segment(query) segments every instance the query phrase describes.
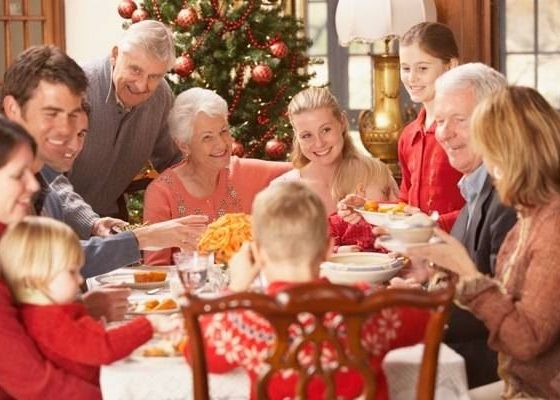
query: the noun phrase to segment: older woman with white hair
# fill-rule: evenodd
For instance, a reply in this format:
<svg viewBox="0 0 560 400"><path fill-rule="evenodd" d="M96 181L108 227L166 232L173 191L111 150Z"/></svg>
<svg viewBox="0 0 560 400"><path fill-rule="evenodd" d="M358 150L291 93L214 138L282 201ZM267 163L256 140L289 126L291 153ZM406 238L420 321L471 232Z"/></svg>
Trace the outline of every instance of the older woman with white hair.
<svg viewBox="0 0 560 400"><path fill-rule="evenodd" d="M226 101L210 89L192 88L180 94L176 99L168 120L171 135L184 157L184 161L164 171L155 181L150 184L145 194L144 211L144 221L152 223L192 214L205 214L212 220L227 213L243 212L250 213L253 200L256 194L268 185L271 180L290 169L291 165L286 163L240 158L231 155L232 139L227 118L228 110ZM171 264L172 250L163 250L155 252L146 252L144 257L147 264L156 265Z"/></svg>

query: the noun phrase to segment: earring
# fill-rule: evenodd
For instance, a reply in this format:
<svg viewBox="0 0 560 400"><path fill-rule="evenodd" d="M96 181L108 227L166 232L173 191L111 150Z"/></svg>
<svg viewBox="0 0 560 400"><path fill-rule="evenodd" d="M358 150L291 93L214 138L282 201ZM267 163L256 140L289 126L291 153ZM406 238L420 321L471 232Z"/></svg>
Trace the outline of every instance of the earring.
<svg viewBox="0 0 560 400"><path fill-rule="evenodd" d="M187 164L190 160L190 153L185 153L184 155L184 159Z"/></svg>

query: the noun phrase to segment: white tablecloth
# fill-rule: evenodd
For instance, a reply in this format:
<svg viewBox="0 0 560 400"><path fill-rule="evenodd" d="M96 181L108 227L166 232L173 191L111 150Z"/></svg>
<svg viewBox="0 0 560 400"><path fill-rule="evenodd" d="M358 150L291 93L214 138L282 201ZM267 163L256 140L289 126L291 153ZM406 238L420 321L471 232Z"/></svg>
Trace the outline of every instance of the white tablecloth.
<svg viewBox="0 0 560 400"><path fill-rule="evenodd" d="M397 349L392 351L387 354L383 362L383 366L387 379L389 387L389 396L390 400L407 400L415 398L416 385L424 344L419 344L414 346ZM465 363L464 358L446 345L442 343L439 353L435 400L469 400Z"/></svg>
<svg viewBox="0 0 560 400"><path fill-rule="evenodd" d="M133 357L101 368L101 387L104 400L157 400L192 399L192 373L190 368L182 357L154 358ZM415 390L422 345L393 350L388 353L383 363L389 386L390 400L409 400L415 398ZM445 345L441 345L437 381L436 400L469 400L464 362L463 358ZM238 369L227 374L210 375L210 391L213 399L249 399L249 379L242 369Z"/></svg>
<svg viewBox="0 0 560 400"><path fill-rule="evenodd" d="M152 358L140 357L131 358L102 367L100 379L103 400L159 400L192 399L192 371L183 357ZM388 379L390 400L407 400L415 398L416 383L423 344L390 351L382 364ZM469 400L465 366L463 358L443 343L439 352L436 400ZM210 391L213 399L249 399L249 379L243 370L239 369L229 373L210 376ZM170 296L169 288L165 287L156 296L149 296L142 290L133 290L131 300L137 300ZM88 281L88 287L96 287L99 283L91 277ZM114 272L131 272L127 269L121 269Z"/></svg>
<svg viewBox="0 0 560 400"><path fill-rule="evenodd" d="M193 398L193 390L192 373L190 368L183 357L153 358L135 357L102 367L100 380L103 400L181 400ZM212 399L249 399L249 379L243 370L238 369L227 374L215 375L211 374L209 382Z"/></svg>

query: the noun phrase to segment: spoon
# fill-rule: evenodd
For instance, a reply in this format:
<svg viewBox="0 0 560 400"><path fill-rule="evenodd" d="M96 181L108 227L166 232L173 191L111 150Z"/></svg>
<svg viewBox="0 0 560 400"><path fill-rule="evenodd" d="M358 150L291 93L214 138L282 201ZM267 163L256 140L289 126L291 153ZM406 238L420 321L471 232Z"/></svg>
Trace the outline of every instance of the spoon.
<svg viewBox="0 0 560 400"><path fill-rule="evenodd" d="M148 295L152 295L157 293L162 289L160 288L156 288L154 289L153 289L146 291L147 296Z"/></svg>

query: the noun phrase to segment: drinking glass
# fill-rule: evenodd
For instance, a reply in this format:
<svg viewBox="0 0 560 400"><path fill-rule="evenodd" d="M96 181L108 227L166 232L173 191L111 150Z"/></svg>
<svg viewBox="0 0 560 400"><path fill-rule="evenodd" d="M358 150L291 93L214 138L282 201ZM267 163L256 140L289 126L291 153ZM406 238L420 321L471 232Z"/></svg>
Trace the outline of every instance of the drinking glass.
<svg viewBox="0 0 560 400"><path fill-rule="evenodd" d="M208 289L213 293L218 293L224 290L228 286L229 282L229 273L224 264L214 264L208 267Z"/></svg>
<svg viewBox="0 0 560 400"><path fill-rule="evenodd" d="M173 256L177 269L179 277L186 291L193 293L203 288L206 284L208 268L213 265L214 261L213 253L200 253L196 251L186 252L182 251L174 254Z"/></svg>

